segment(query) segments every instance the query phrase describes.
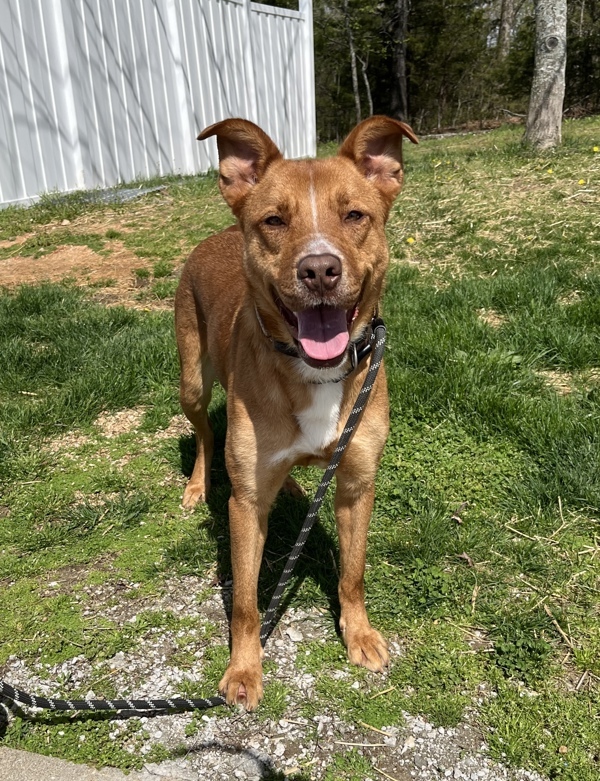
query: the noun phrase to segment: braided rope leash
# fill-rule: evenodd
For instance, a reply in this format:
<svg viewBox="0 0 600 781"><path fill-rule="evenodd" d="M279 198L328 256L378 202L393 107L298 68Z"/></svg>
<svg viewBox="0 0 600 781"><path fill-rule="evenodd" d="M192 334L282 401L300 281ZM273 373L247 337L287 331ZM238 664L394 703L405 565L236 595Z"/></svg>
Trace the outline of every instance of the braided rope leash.
<svg viewBox="0 0 600 781"><path fill-rule="evenodd" d="M379 317L373 321L372 355L369 370L310 507L296 542L289 557L264 617L260 633L260 640L263 648L277 622L277 611L283 594L308 536L315 523L327 490L364 409L383 358L386 332L384 323ZM86 711L129 710L152 711L173 709L182 711L205 710L227 703L221 695L208 698L130 699L99 700L95 699L69 700L38 697L19 690L0 679L0 697L32 707L56 711L69 711L82 710Z"/></svg>
<svg viewBox="0 0 600 781"><path fill-rule="evenodd" d="M358 423L374 384L377 373L382 362L385 345L385 325L379 317L373 321L373 341L371 363L362 387L359 393L310 507L296 542L289 557L264 617L260 633L260 638L263 648L276 624L276 614L283 593L310 532L314 525L326 493L345 450Z"/></svg>

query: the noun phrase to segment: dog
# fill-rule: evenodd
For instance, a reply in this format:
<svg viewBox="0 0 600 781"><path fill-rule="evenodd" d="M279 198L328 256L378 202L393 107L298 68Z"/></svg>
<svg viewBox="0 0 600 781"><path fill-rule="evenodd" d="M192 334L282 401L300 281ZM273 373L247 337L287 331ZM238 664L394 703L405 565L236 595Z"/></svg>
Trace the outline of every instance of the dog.
<svg viewBox="0 0 600 781"><path fill-rule="evenodd" d="M227 392L226 464L231 483L229 510L233 583L230 662L218 687L228 704L254 710L262 697L262 660L257 603L257 585L270 508L280 488L299 489L288 473L294 465L326 466L367 372L368 360L356 363L357 346L364 344L378 309L389 259L385 226L391 207L403 184L402 138L419 143L410 127L401 121L376 115L355 126L333 158L286 160L270 137L251 121L230 118L205 128L198 140L216 136L219 155L219 189L237 219L237 224L197 245L184 265L175 299L176 331L181 370L180 402L195 431L196 461L183 497L183 507L192 508L208 496L213 436L207 412L215 379ZM336 474L335 511L340 550L340 628L351 662L381 672L389 663L386 639L370 625L363 598L367 532L374 501L374 480L389 428L386 376L382 365L358 427L343 456Z"/></svg>

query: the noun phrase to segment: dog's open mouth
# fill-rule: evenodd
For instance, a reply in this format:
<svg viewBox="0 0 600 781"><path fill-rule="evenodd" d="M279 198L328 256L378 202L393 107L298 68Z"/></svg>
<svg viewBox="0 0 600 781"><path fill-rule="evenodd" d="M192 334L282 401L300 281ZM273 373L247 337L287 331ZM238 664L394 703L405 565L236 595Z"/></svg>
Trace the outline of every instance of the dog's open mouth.
<svg viewBox="0 0 600 781"><path fill-rule="evenodd" d="M327 305L321 305L300 311L294 312L287 308L277 297L276 302L294 340L300 355L308 365L318 368L335 367L343 361L349 343L351 326L358 313L358 304L349 310L342 309Z"/></svg>

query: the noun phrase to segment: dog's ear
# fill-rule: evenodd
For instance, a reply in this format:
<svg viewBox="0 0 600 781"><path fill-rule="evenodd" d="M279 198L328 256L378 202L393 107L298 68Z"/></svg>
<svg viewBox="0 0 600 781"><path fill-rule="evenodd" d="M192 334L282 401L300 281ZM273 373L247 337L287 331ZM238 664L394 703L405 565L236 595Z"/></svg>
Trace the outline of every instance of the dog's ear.
<svg viewBox="0 0 600 781"><path fill-rule="evenodd" d="M339 151L339 155L349 158L356 165L363 175L377 187L383 196L389 208L401 189L403 181L402 146L402 139L405 135L411 142L417 144L418 140L410 127L401 121L384 116L372 116L355 127L345 140Z"/></svg>
<svg viewBox="0 0 600 781"><path fill-rule="evenodd" d="M282 156L278 148L266 133L255 124L247 120L234 118L222 121L208 127L200 133L197 140L203 140L216 135L219 157L219 187L224 198L233 211L237 215L247 194L260 179L270 164Z"/></svg>

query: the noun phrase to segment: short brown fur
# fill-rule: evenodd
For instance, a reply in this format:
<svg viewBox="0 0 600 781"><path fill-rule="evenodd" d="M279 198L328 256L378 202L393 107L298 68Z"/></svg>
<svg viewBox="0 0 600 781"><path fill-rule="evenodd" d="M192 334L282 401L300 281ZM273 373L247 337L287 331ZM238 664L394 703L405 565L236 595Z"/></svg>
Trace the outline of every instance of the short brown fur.
<svg viewBox="0 0 600 781"><path fill-rule="evenodd" d="M373 117L355 127L334 159L286 161L270 138L254 124L241 119L226 120L206 129L199 138L218 137L221 192L239 221L238 225L200 243L185 263L176 297L176 328L181 367L180 397L183 410L195 428L197 452L194 470L183 497L185 508L205 500L209 488L213 438L207 411L213 384L217 378L227 392L226 463L232 487L229 509L233 575L232 658L219 686L228 703L254 709L263 695L257 587L270 506L281 487L298 488L287 475L294 465L326 465L366 374L368 360L352 371L347 352L327 363L304 355L292 320L315 306L327 313L335 309L348 313L348 339L359 340L379 305L388 258L384 228L392 202L402 186L401 137L417 142L408 125L385 117ZM340 546L340 627L352 662L380 672L388 663L387 642L369 623L364 604L364 575L367 533L373 505L375 475L388 431L388 405L385 372L382 366L359 426L341 461L336 476L335 512ZM292 357L274 349L275 341L297 350L302 357ZM308 265L308 281L301 278L300 263ZM319 428L320 420L331 427L328 434Z"/></svg>

